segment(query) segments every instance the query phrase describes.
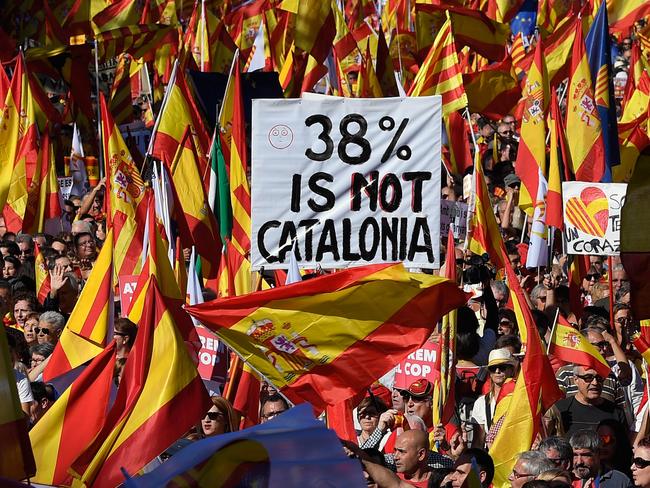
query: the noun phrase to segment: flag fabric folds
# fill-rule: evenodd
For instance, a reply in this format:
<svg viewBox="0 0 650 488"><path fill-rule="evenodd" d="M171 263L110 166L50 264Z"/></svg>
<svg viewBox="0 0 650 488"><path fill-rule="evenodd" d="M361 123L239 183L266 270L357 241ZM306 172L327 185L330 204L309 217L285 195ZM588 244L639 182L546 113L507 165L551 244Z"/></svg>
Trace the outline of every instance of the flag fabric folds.
<svg viewBox="0 0 650 488"><path fill-rule="evenodd" d="M569 324L562 316L558 315L553 334L550 340L550 353L562 360L596 370L599 375L606 378L609 374L611 369L607 362L600 353L597 348L588 342L587 338Z"/></svg>
<svg viewBox="0 0 650 488"><path fill-rule="evenodd" d="M210 437L190 445L175 455L161 467L145 475L128 479L125 484L126 488L157 486L252 486L254 481L259 481L262 486L287 485L287 472L292 473L290 486L313 486L322 483L330 484L335 479L338 485L353 488L363 488L365 484L359 463L345 456L336 435L321 422L314 419L310 406L299 405L263 424L241 431Z"/></svg>
<svg viewBox="0 0 650 488"><path fill-rule="evenodd" d="M422 344L443 314L463 304L467 299L455 284L442 278L406 272L401 264L364 266L346 270L299 283L238 297L222 299L186 308L188 312L207 327L215 331L222 340L271 381L283 394L296 403L308 401L321 410L328 404L333 405L352 396L382 375L411 351Z"/></svg>
<svg viewBox="0 0 650 488"><path fill-rule="evenodd" d="M467 96L464 89L462 75L459 65L457 51L452 30L452 23L448 17L438 33L409 90L408 96L419 96L442 95L443 115L446 116L453 111L465 109L468 104Z"/></svg>

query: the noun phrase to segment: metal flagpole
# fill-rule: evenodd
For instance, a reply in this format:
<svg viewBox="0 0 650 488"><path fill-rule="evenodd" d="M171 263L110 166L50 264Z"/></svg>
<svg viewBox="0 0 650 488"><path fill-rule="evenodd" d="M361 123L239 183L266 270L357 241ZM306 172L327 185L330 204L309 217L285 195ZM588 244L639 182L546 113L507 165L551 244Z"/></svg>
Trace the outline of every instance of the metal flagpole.
<svg viewBox="0 0 650 488"><path fill-rule="evenodd" d="M103 148L103 140L101 126L100 88L99 81L99 73L98 50L98 44L97 39L94 39L94 49L95 71L96 93L96 98L97 124L99 147L98 155L99 167L99 174L101 180L105 175Z"/></svg>

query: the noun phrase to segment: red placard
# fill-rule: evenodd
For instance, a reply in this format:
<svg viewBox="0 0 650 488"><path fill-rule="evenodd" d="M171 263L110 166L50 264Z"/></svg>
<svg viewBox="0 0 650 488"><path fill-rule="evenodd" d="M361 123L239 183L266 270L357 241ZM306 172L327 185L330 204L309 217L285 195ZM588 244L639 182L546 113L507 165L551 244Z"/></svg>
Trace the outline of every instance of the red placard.
<svg viewBox="0 0 650 488"><path fill-rule="evenodd" d="M427 341L423 346L407 356L396 368L394 383L394 388L406 389L415 381L422 378L425 378L432 382L437 380L439 376L438 359L439 361L439 344Z"/></svg>
<svg viewBox="0 0 650 488"><path fill-rule="evenodd" d="M226 348L211 331L202 326L196 326L196 330L202 345L198 355L199 362L197 368L203 380L213 381L224 384L227 372L226 357Z"/></svg>
<svg viewBox="0 0 650 488"><path fill-rule="evenodd" d="M121 314L123 317L127 316L130 306L132 300L135 292L138 279L138 275L122 275L118 277L120 303L121 301Z"/></svg>

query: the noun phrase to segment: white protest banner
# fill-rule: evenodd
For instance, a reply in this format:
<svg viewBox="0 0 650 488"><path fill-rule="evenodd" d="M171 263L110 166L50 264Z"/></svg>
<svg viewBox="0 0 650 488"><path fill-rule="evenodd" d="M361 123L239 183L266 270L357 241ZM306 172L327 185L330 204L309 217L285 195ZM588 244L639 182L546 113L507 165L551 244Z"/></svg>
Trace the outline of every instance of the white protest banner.
<svg viewBox="0 0 650 488"><path fill-rule="evenodd" d="M426 341L423 346L407 356L395 369L394 388L406 389L415 381L422 378L425 378L434 383L439 377L439 369L438 365L439 353L440 348L439 344Z"/></svg>
<svg viewBox="0 0 650 488"><path fill-rule="evenodd" d="M299 267L343 268L352 265L403 261L410 268L439 268L441 99L436 97L360 99L329 97L282 100L253 100L252 137L252 239L251 258L253 269L275 269L286 268L293 239L297 239L296 256Z"/></svg>
<svg viewBox="0 0 650 488"><path fill-rule="evenodd" d="M575 181L562 183L564 210L565 237L568 254L593 255L607 256L612 255L619 255L620 237L620 223L621 209L624 203L627 185L622 183L599 183L579 182Z"/></svg>
<svg viewBox="0 0 650 488"><path fill-rule="evenodd" d="M448 236L449 226L452 222L454 224L453 229L455 240L464 240L467 232L467 222L468 204L463 202L457 202L446 200L441 200L441 208L440 227L442 236Z"/></svg>
<svg viewBox="0 0 650 488"><path fill-rule="evenodd" d="M73 177L60 177L56 179L58 179L59 189L60 194L62 199L65 200L69 199L73 185Z"/></svg>

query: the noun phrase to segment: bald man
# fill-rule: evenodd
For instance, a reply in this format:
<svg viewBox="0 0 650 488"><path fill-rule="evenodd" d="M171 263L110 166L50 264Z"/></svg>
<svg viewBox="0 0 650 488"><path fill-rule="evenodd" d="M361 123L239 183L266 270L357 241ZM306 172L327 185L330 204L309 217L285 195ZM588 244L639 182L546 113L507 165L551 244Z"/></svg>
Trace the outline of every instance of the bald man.
<svg viewBox="0 0 650 488"><path fill-rule="evenodd" d="M426 488L431 474L431 471L427 464L429 443L427 433L420 430L408 430L400 435L396 441L394 449L394 456L397 473L399 478L414 486Z"/></svg>

